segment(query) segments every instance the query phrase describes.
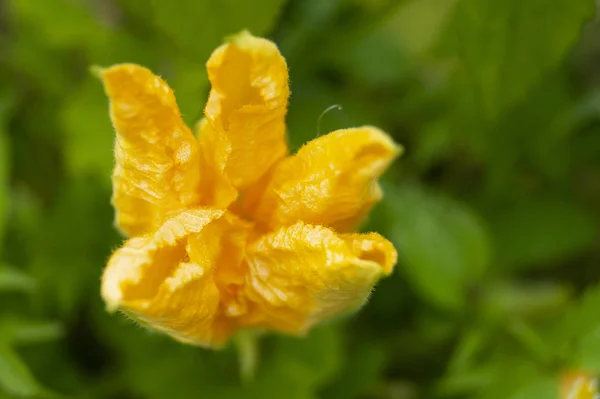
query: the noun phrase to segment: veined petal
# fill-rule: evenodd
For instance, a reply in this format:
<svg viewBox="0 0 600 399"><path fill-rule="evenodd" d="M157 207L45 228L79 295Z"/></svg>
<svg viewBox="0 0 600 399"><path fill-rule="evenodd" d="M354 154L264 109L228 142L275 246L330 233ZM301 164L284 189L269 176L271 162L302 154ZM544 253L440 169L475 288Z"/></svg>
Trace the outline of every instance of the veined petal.
<svg viewBox="0 0 600 399"><path fill-rule="evenodd" d="M116 224L124 232L131 236L141 235L155 230L168 217L192 205L197 204L199 199L200 155L197 141L182 119L173 92L166 83L147 69L133 64L121 64L100 71L106 92L110 99L110 114L116 132L115 151L115 168L113 174L113 204L116 210Z"/></svg>
<svg viewBox="0 0 600 399"><path fill-rule="evenodd" d="M272 228L278 225L290 225L300 220L308 223L328 226L340 231L348 231L355 227L368 213L374 204L383 196L377 180L387 167L401 152L401 148L384 132L376 128L366 127L339 130L313 140L305 145L294 155L287 158L277 165L260 201L254 212L249 211L254 218Z"/></svg>
<svg viewBox="0 0 600 399"><path fill-rule="evenodd" d="M330 229L320 226L314 226L300 222L262 237L248 247L247 253L248 275L247 291L249 299L256 304L266 326L290 333L302 333L316 323L335 315L357 309L366 301L373 286L381 276L391 273L397 258L397 254L392 244L376 233L362 234L336 234Z"/></svg>
<svg viewBox="0 0 600 399"><path fill-rule="evenodd" d="M213 129L203 131L199 138L203 151L216 170L236 188L245 188L257 181L275 162L285 156L287 152L284 121L289 94L287 65L275 44L265 39L254 37L246 31L232 38L230 42L216 49L207 63L208 74L212 87L205 110L205 115Z"/></svg>
<svg viewBox="0 0 600 399"><path fill-rule="evenodd" d="M183 212L168 220L152 235L132 238L113 254L104 273L102 281L102 295L109 310L122 310L144 325L168 334L180 341L210 347L221 346L236 329L225 317L232 313L243 313L243 301L238 300L237 289L243 285L245 277L242 262L249 226L227 211L207 209L196 209Z"/></svg>

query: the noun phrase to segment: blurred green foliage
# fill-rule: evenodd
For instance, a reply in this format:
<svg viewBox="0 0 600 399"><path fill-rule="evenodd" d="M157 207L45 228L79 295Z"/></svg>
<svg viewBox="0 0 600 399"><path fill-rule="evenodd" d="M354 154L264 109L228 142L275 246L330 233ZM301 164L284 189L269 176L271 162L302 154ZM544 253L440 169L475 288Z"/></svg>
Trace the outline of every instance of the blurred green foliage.
<svg viewBox="0 0 600 399"><path fill-rule="evenodd" d="M558 376L570 368L600 374L600 156L600 21L595 20L593 0L223 0L142 1L138 0L3 0L0 9L0 397L55 398L345 398L400 399L435 398L533 399L557 397ZM357 314L320 327L303 339L272 335L261 339L254 379L242 383L235 347L216 352L185 346L137 327L125 318L106 315L99 297L99 278L108 255L122 240L112 226L113 213L109 203L113 135L101 86L88 72L89 66L135 61L162 75L173 87L187 123L199 120L208 89L204 62L225 36L244 29L274 39L289 62L292 92L288 122L293 148L325 131L364 124L381 126L407 147L406 155L392 167L385 180L385 198L364 228L381 232L395 242L401 257L395 274L379 284L370 302ZM326 114L317 122L322 111L336 103L343 107Z"/></svg>

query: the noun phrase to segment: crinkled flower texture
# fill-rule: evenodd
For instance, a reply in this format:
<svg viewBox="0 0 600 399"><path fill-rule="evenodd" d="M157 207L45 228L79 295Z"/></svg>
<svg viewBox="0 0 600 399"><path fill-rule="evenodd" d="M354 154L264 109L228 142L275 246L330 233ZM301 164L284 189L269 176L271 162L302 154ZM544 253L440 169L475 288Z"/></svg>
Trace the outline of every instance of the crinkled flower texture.
<svg viewBox="0 0 600 399"><path fill-rule="evenodd" d="M377 233L358 234L351 232L383 194L376 180L402 151L383 131L370 126L338 130L307 143L295 155L288 155L284 122L289 94L287 64L273 42L242 32L214 51L206 65L212 88L205 109L205 118L196 125L196 136L182 120L172 89L161 79L139 65L122 64L98 71L110 101L110 114L116 133L112 201L116 211L116 225L130 238L109 260L102 279L102 296L110 311L121 310L145 326L165 333L182 342L208 347L221 347L240 329L261 329L300 335L325 318L360 308L380 276L390 274L398 256L392 244Z"/></svg>

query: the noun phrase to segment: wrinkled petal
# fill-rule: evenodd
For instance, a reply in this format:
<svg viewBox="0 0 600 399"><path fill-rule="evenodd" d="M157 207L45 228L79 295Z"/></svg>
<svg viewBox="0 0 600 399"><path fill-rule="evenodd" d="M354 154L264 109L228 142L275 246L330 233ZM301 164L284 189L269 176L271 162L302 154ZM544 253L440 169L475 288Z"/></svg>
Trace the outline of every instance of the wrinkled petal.
<svg viewBox="0 0 600 399"><path fill-rule="evenodd" d="M238 195L238 191L233 185L229 179L224 176L224 172L221 166L226 164L230 152L228 150L229 144L224 133L215 130L205 117L197 125L196 129L200 138L201 148L202 148L201 155L202 185L203 196L201 205L224 209L235 201Z"/></svg>
<svg viewBox="0 0 600 399"><path fill-rule="evenodd" d="M213 347L222 345L236 329L229 321L226 316L244 313L245 302L239 299L239 291L244 284L245 274L242 263L249 226L227 211L207 209L196 209L183 212L168 220L152 235L132 238L113 254L104 273L102 283L102 295L109 310L122 310L144 325L168 334L183 342Z"/></svg>
<svg viewBox="0 0 600 399"><path fill-rule="evenodd" d="M289 333L303 333L314 324L335 315L357 309L366 301L373 286L381 276L391 273L397 258L397 254L392 244L376 233L362 234L336 234L330 229L320 226L314 226L300 222L261 237L247 248L248 280L247 294L250 300L257 304L257 313L261 315L263 325Z"/></svg>
<svg viewBox="0 0 600 399"><path fill-rule="evenodd" d="M279 225L289 225L299 221L331 227L339 231L348 231L355 227L368 213L374 204L381 199L382 193L377 180L395 158L400 154L401 150L385 132L373 127L362 127L336 131L311 141L304 146L294 155L284 160L277 165L260 201L256 208L247 210L253 218L272 228Z"/></svg>
<svg viewBox="0 0 600 399"><path fill-rule="evenodd" d="M287 152L284 121L289 94L287 65L275 44L265 39L254 37L246 31L233 38L214 52L207 63L208 74L212 87L205 110L205 115L213 129L203 130L199 138L202 150L215 169L236 188L243 189L254 183L278 160L285 156Z"/></svg>
<svg viewBox="0 0 600 399"><path fill-rule="evenodd" d="M173 92L162 79L152 74L148 69L132 64L121 64L99 71L110 100L110 114L116 132L115 151L116 164L113 174L113 204L116 210L116 225L131 237L154 231L167 217L199 202L200 155L197 141L182 119Z"/></svg>

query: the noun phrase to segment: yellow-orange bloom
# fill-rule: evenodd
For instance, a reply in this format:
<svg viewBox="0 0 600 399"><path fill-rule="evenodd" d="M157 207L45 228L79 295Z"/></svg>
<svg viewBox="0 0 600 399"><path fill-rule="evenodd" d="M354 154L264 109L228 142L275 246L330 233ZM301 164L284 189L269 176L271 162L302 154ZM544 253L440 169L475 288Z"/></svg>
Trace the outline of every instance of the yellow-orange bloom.
<svg viewBox="0 0 600 399"><path fill-rule="evenodd" d="M568 371L564 372L560 375L559 386L560 399L596 399L600 397L600 392L598 384L598 379L597 377L586 372L577 370L578 371Z"/></svg>
<svg viewBox="0 0 600 399"><path fill-rule="evenodd" d="M165 82L145 68L131 64L118 65L99 71L110 101L110 113L116 133L115 152L116 164L113 175L113 202L116 212L116 225L131 238L111 256L102 278L102 295L110 311L121 310L146 326L166 333L183 342L210 347L221 346L240 329L254 328L301 334L323 319L361 307L380 276L390 274L398 256L391 243L376 233L358 234L351 232L383 194L376 181L401 150L383 131L370 126L336 131L309 142L294 155L289 156L285 138L285 117L289 93L287 65L274 43L243 32L216 50L206 64L212 87L203 120L197 125L198 139L182 120L172 91Z"/></svg>

